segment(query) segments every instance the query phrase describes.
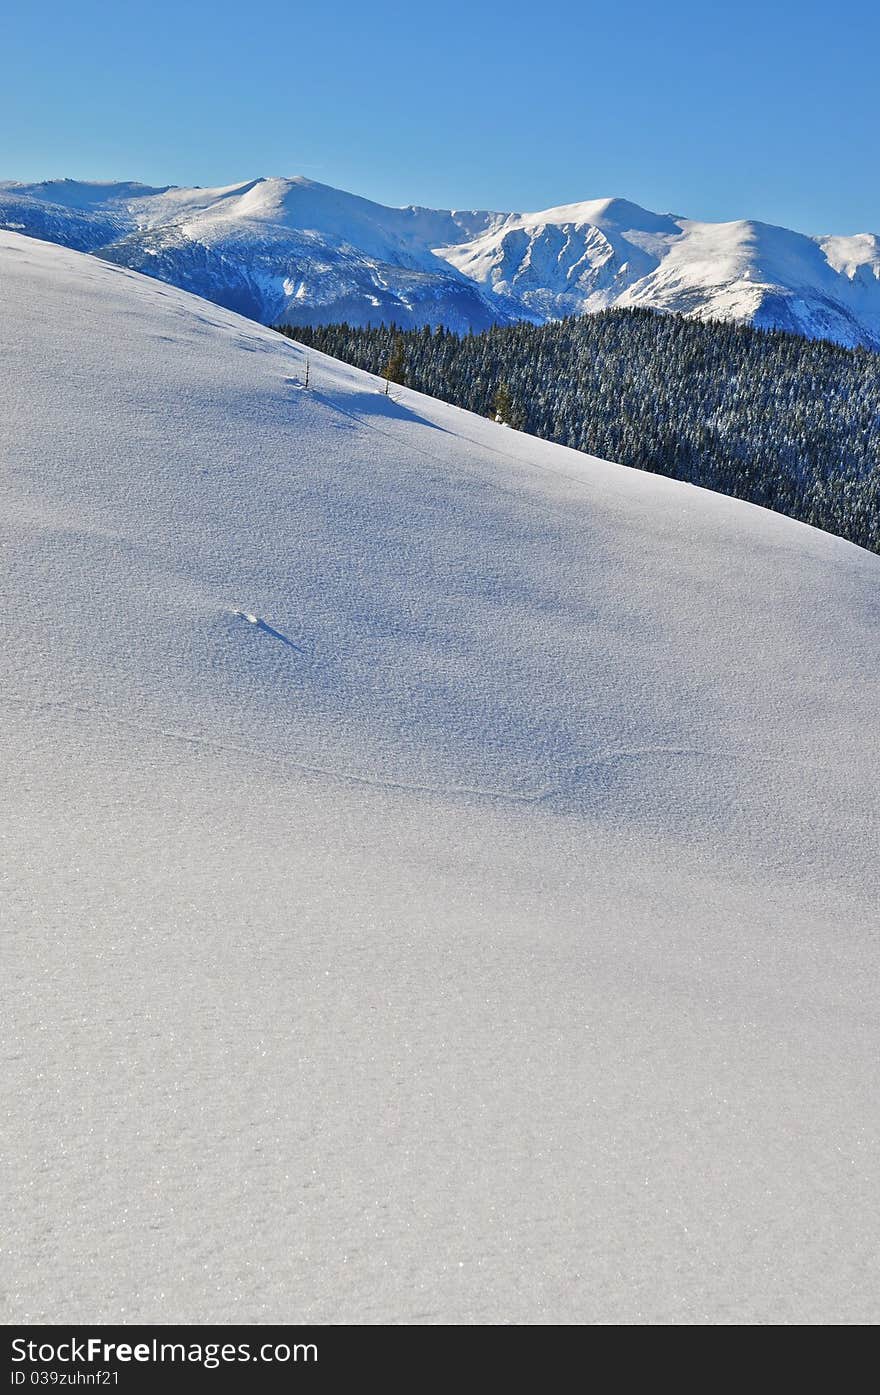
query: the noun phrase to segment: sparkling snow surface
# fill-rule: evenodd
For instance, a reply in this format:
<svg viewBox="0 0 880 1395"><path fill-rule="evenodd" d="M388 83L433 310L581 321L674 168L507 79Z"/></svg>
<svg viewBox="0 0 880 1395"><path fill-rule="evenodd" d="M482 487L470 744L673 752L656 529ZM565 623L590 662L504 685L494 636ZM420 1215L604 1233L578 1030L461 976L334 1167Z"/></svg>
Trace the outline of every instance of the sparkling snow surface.
<svg viewBox="0 0 880 1395"><path fill-rule="evenodd" d="M387 400L369 377L315 354L306 391L302 349L211 304L79 253L0 233L0 526L4 552L2 886L7 1187L3 1276L5 1321L634 1322L870 1322L878 1319L878 830L880 826L880 558L754 507L554 447L401 389Z"/></svg>

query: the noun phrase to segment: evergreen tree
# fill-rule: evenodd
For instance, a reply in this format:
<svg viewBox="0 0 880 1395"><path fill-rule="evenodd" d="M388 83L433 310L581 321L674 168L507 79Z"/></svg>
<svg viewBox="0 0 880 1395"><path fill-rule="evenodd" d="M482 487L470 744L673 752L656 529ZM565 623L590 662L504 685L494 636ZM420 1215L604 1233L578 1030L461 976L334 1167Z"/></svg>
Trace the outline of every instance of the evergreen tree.
<svg viewBox="0 0 880 1395"><path fill-rule="evenodd" d="M492 416L497 423L510 425L513 408L512 400L508 384L502 380L497 389L492 403Z"/></svg>
<svg viewBox="0 0 880 1395"><path fill-rule="evenodd" d="M399 333L395 335L391 349L382 369L382 375L385 380L385 388L386 396L389 392L391 383L403 384L405 380L404 373L406 359L403 336Z"/></svg>
<svg viewBox="0 0 880 1395"><path fill-rule="evenodd" d="M393 381L405 380L420 391L582 451L710 488L790 515L880 552L880 353L724 322L704 322L634 308L566 319L539 326L523 322L464 337L444 329L401 332L391 325L364 329L343 324L282 330L304 343Z"/></svg>

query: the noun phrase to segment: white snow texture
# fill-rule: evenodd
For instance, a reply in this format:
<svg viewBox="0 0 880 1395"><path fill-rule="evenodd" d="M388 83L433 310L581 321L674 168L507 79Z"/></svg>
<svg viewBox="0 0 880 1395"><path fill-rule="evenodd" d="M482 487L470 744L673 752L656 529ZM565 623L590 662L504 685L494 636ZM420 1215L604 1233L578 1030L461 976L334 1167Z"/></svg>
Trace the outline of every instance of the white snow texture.
<svg viewBox="0 0 880 1395"><path fill-rule="evenodd" d="M101 255L268 323L318 324L344 320L359 324L393 321L402 327L442 323L454 330L480 330L494 322L534 320L636 306L697 317L739 321L880 349L880 237L874 234L817 237L747 219L717 224L652 212L622 198L596 199L528 213L391 208L299 176L256 179L222 188L152 188L130 183L90 183L56 179L37 184L0 182L0 225Z"/></svg>
<svg viewBox="0 0 880 1395"><path fill-rule="evenodd" d="M403 389L386 399L372 378L314 353L304 391L304 349L193 296L76 252L0 233L0 528L3 550L3 1087L8 1115L3 1316L7 1322L858 1323L878 1320L878 746L880 559L845 542L743 503L551 446Z"/></svg>

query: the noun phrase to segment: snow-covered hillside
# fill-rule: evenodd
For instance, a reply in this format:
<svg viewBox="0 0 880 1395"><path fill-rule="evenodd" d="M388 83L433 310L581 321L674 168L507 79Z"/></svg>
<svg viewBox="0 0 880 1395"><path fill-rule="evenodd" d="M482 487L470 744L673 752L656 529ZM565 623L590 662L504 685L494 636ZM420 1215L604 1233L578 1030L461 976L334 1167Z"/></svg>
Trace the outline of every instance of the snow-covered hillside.
<svg viewBox="0 0 880 1395"><path fill-rule="evenodd" d="M843 344L880 347L880 237L817 238L756 222L707 223L651 213L619 198L512 216L476 239L444 249L442 254L465 275L490 288L506 304L520 303L541 318L633 306L785 329L808 337L832 339Z"/></svg>
<svg viewBox="0 0 880 1395"><path fill-rule="evenodd" d="M152 189L129 185L93 185L64 180L29 186L0 184L0 225L102 256L201 295L265 323L395 322L403 326L441 323L458 330L485 328L497 321L518 318L430 249L491 226L494 215L437 213L418 209L391 209L302 178L255 180L221 189Z"/></svg>
<svg viewBox="0 0 880 1395"><path fill-rule="evenodd" d="M880 238L873 234L816 238L753 221L713 224L653 213L623 199L593 200L530 213L436 211L415 207L395 209L299 177L259 179L219 189L150 188L131 184L90 184L67 180L0 184L0 226L101 255L199 294L267 323L317 324L345 320L354 323L438 324L462 331L523 318L537 320L633 304L707 318L735 319L853 345L880 347Z"/></svg>
<svg viewBox="0 0 880 1395"><path fill-rule="evenodd" d="M751 506L537 441L402 389L387 399L368 376L313 354L305 390L303 349L227 311L93 257L0 233L0 440L4 595L2 608L4 1072L13 1204L7 1207L6 1321L845 1322L877 1320L877 1057L880 558Z"/></svg>

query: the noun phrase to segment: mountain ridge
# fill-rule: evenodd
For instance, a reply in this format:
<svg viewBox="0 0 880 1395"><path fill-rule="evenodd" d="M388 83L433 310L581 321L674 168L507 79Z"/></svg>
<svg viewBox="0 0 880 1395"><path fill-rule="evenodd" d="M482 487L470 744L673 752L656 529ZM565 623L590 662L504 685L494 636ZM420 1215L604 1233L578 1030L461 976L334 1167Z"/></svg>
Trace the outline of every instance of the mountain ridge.
<svg viewBox="0 0 880 1395"><path fill-rule="evenodd" d="M321 324L344 319L356 324L397 323L408 328L440 324L462 332L522 320L537 322L632 305L704 319L733 320L856 346L880 348L880 236L869 232L812 236L749 218L716 223L648 210L620 196L563 204L532 212L389 207L301 176L259 178L211 188L62 180L0 183L0 226L128 266L266 323Z"/></svg>

